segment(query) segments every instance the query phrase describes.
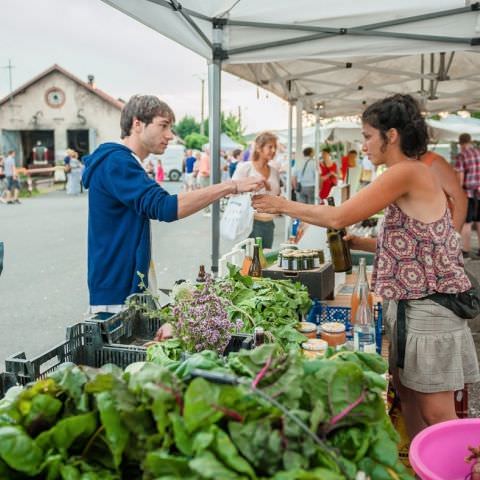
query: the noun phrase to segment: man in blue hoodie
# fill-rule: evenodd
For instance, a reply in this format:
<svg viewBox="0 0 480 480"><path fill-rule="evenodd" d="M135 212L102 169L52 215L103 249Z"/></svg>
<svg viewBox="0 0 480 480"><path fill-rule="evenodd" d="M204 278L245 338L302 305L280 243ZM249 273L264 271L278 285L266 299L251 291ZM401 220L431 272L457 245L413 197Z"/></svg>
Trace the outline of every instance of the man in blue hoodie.
<svg viewBox="0 0 480 480"><path fill-rule="evenodd" d="M104 312L116 313L120 311L127 296L140 291L140 274L147 287L151 270L151 242L150 219L169 222L183 218L201 210L226 195L257 190L264 186L265 180L255 177L212 185L204 189L171 195L148 176L141 163L150 153L162 154L173 137L172 128L175 118L169 106L154 96L136 95L129 100L122 110L120 123L122 143L104 143L85 159L85 167L82 180L89 193L88 241L88 284L90 296L91 313Z"/></svg>

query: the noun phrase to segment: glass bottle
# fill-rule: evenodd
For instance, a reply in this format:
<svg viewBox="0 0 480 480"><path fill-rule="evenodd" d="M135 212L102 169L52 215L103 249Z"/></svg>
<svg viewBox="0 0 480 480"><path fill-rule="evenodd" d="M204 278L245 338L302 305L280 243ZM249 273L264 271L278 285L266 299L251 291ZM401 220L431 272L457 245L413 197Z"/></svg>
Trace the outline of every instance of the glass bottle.
<svg viewBox="0 0 480 480"><path fill-rule="evenodd" d="M252 255L250 245L246 245L245 248L245 256L243 261L242 266L240 271L241 275L245 276L249 275L249 271L252 263Z"/></svg>
<svg viewBox="0 0 480 480"><path fill-rule="evenodd" d="M200 265L196 280L197 283L204 283L206 280L206 276L205 267L204 265Z"/></svg>
<svg viewBox="0 0 480 480"><path fill-rule="evenodd" d="M262 269L265 269L267 266L267 261L263 251L263 244L262 237L256 237L256 243L259 247L259 253L260 261Z"/></svg>
<svg viewBox="0 0 480 480"><path fill-rule="evenodd" d="M365 288L361 290L360 302L356 313L355 322L353 326L354 348L357 351L368 353L376 353L375 330L374 319L372 310L368 302L368 292Z"/></svg>
<svg viewBox="0 0 480 480"><path fill-rule="evenodd" d="M254 346L257 347L264 344L265 342L265 333L263 327L255 327L253 336L254 338Z"/></svg>
<svg viewBox="0 0 480 480"><path fill-rule="evenodd" d="M367 294L367 298L370 309L372 309L373 305L373 298L368 282L366 268L366 260L363 256L359 261L359 266L358 275L355 286L352 293L351 302L351 324L355 323L356 315L357 310L360 302L361 292L362 290L366 290Z"/></svg>
<svg viewBox="0 0 480 480"><path fill-rule="evenodd" d="M350 249L347 243L344 239L346 232L345 228L340 229L336 229L329 227L327 229L327 237L333 266L335 272L344 272L351 273L352 269L352 262ZM333 197L328 197L327 201L329 206L335 206Z"/></svg>
<svg viewBox="0 0 480 480"><path fill-rule="evenodd" d="M252 262L249 269L248 275L252 277L261 277L262 275L262 267L260 262L259 251L259 247L256 243L254 246L254 251L253 255Z"/></svg>

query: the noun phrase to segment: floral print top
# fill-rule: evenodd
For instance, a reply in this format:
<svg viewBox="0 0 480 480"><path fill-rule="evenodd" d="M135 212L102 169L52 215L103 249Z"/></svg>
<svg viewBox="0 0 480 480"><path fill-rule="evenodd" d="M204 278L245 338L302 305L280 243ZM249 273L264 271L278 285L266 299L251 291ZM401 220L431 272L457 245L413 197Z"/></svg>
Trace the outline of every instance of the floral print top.
<svg viewBox="0 0 480 480"><path fill-rule="evenodd" d="M430 223L425 223L407 216L396 204L391 204L386 208L384 222L377 239L377 246L372 278L372 285L376 294L385 299L416 299L424 297L436 292L443 293L457 293L465 291L472 287L464 271L463 262L458 236L453 227L450 212L448 208L440 219Z"/></svg>

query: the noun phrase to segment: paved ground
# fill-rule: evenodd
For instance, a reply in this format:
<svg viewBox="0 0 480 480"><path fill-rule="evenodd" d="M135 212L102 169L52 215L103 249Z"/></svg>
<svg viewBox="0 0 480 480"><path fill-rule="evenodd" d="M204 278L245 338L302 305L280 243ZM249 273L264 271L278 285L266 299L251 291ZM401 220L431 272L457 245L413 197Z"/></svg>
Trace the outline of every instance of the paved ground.
<svg viewBox="0 0 480 480"><path fill-rule="evenodd" d="M86 285L86 246L87 196L69 197L62 190L25 200L22 205L9 206L0 204L0 241L5 241L5 262L3 274L0 278L0 371L3 370L5 357L15 352L25 351L28 356L37 355L64 339L65 327L83 320L88 304L88 293ZM159 287L170 288L177 278L195 278L200 263L210 265L210 219L199 213L189 218L170 224L153 223L153 243ZM480 418L480 384L470 387L470 400L471 414ZM480 317L470 322L480 359ZM467 260L466 266L480 280L480 259ZM283 241L283 219L278 220L274 247ZM180 184L167 183L166 188L172 193L178 192ZM232 243L221 242L221 254L230 250Z"/></svg>

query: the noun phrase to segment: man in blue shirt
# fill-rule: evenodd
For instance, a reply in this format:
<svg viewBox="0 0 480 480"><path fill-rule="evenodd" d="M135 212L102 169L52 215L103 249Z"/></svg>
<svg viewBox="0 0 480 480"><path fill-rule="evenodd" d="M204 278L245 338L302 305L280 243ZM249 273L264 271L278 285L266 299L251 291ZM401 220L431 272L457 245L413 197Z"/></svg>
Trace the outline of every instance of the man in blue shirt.
<svg viewBox="0 0 480 480"><path fill-rule="evenodd" d="M82 180L89 193L88 244L88 279L91 313L104 312L116 313L120 311L127 296L140 291L141 276L145 285L154 289L154 281L152 273L150 219L169 222L183 218L201 210L215 201L227 195L256 190L265 186L265 181L258 177L216 184L201 190L171 195L146 174L141 162L151 153L162 154L173 137L171 129L175 119L173 112L168 105L154 96L136 95L129 100L122 110L120 121L122 144L104 143L85 159L85 167Z"/></svg>
<svg viewBox="0 0 480 480"><path fill-rule="evenodd" d="M194 189L195 182L194 171L194 166L197 158L193 155L192 150L187 150L186 154L187 156L185 160L185 174L187 191L190 191Z"/></svg>

